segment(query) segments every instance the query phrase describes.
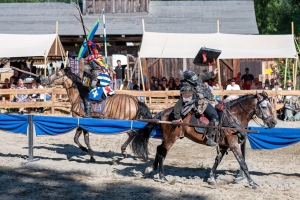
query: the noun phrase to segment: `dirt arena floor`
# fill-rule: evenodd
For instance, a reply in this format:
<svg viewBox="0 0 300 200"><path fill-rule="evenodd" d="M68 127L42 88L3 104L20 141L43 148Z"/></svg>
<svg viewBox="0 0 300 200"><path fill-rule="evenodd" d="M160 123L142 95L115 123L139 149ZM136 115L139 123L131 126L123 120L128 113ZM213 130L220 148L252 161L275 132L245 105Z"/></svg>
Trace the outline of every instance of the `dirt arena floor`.
<svg viewBox="0 0 300 200"><path fill-rule="evenodd" d="M27 140L26 136L4 132L0 132L1 136L0 159L0 199L110 199L225 199L299 199L300 183L300 143L282 149L258 151L250 149L249 143L247 143L246 160L252 178L259 184L260 188L255 190L250 188L246 180L236 184L232 182L239 168L238 164L231 151L224 158L217 171L218 186L208 185L208 177L216 155L215 148L198 145L187 139L178 140L169 153L165 162L165 174L170 183L162 183L158 181L158 175L157 171L149 175L144 174L145 168L151 165L155 156L156 146L162 142L158 139L151 139L151 152L150 159L146 164L132 155L130 148L128 148L128 158L123 160L119 149L127 137L126 133L114 136L106 136L91 134L90 139L95 153L96 163L89 163L89 156L78 148L73 141L74 131L58 136L52 136L34 138L34 158L41 159L35 162L24 164L28 155ZM279 127L299 127L299 122L279 122Z"/></svg>

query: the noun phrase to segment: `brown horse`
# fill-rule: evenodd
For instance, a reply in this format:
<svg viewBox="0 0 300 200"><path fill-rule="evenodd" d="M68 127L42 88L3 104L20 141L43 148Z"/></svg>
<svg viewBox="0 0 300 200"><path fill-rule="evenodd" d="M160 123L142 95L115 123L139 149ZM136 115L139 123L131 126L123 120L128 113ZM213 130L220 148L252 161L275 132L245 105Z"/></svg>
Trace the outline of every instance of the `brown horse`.
<svg viewBox="0 0 300 200"><path fill-rule="evenodd" d="M136 97L130 95L120 94L116 94L106 100L106 103L103 109L102 114L95 112L92 108L91 116L96 118L117 119L127 120L142 119L142 118L147 119L152 118L152 116L149 109L144 103L139 101ZM80 77L70 71L72 70L68 67L67 68L57 71L57 73L50 76L46 79L40 78L43 85L51 84L58 85L62 85L65 87L70 100L72 116L75 117L82 117L86 114L83 108L83 98L87 98L89 92L87 88L83 86ZM85 130L78 126L74 138L74 142L79 146L82 151L88 152L91 157L91 161L94 162L94 153L91 147L89 139L89 132ZM128 145L138 132L134 130L130 130L126 132L128 133L129 137L121 147L122 154L124 158L127 156L126 149ZM88 148L88 149L80 144L79 139L82 132L84 133L84 140ZM144 129L139 131L145 131Z"/></svg>
<svg viewBox="0 0 300 200"><path fill-rule="evenodd" d="M222 119L230 118L231 124L237 124L239 125L234 127L246 128L249 122L253 117L254 115L263 120L266 125L270 128L274 128L277 123L273 115L272 108L268 99L267 94L263 92L264 93L253 95L251 94L243 96L230 102L229 108L224 110L223 113ZM166 182L163 165L167 154L175 142L181 135L183 133L185 137L199 144L205 144L207 139L206 139L205 134L196 133L194 127L184 126L173 126L169 124L160 124L163 136L163 140L162 144L158 146L156 156L153 165L147 168L145 173L149 173L156 170L159 165L159 176L162 182ZM245 174L250 185L254 188L259 187L251 178L246 164L241 151L241 145L245 140L246 134L239 133L226 129L219 132L218 137L215 137L215 141L218 143L219 149L213 166L210 173L211 182L216 185L217 183L215 179L215 172L225 153L226 153L229 148L233 153ZM139 155L147 152L148 135L145 134L136 136L132 143L133 150L135 154ZM172 113L173 107L171 107L158 114L153 118L155 118L167 121L172 121ZM183 99L185 102L192 100L193 92L191 91L182 92ZM192 114L192 110L183 118L183 122L189 123Z"/></svg>

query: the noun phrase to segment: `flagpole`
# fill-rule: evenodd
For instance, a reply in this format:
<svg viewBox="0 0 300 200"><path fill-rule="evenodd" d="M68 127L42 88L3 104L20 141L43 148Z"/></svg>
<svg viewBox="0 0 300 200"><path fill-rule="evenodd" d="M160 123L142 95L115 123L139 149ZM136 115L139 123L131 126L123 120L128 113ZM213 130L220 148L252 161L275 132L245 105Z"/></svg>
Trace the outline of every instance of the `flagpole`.
<svg viewBox="0 0 300 200"><path fill-rule="evenodd" d="M108 63L107 51L106 36L106 31L105 16L105 12L103 8L102 13L103 18L103 22L104 32L103 30L104 36L104 40L105 54L105 61L107 65Z"/></svg>

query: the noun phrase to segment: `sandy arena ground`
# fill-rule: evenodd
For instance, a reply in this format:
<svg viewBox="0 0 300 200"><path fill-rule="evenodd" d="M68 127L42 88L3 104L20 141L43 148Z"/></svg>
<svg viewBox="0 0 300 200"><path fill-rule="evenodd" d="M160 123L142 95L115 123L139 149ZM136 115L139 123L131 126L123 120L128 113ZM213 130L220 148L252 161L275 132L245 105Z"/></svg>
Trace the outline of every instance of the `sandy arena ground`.
<svg viewBox="0 0 300 200"><path fill-rule="evenodd" d="M51 137L52 136L34 138L34 157L41 160L23 165L28 154L27 137L22 135L1 132L0 165L0 199L126 199L299 199L300 185L300 143L282 149L258 151L250 150L249 143L247 143L246 161L252 178L260 185L260 189L255 190L250 187L245 179L238 184L231 184L239 168L238 164L231 151L225 156L217 171L217 180L219 185L215 187L208 184L207 180L216 155L215 149L194 143L187 139L178 140L169 153L165 162L165 173L169 183L164 184L158 181L157 171L149 175L144 175L145 168L151 165L155 156L156 146L162 142L157 139L151 139L151 153L149 162L144 163L132 155L130 148L128 148L128 158L122 159L120 151L120 147L127 137L126 133L114 136L90 135L91 143L96 155L96 163L89 163L89 156L78 148L73 141L74 131L63 135ZM284 122L280 121L278 127L299 127L299 122Z"/></svg>

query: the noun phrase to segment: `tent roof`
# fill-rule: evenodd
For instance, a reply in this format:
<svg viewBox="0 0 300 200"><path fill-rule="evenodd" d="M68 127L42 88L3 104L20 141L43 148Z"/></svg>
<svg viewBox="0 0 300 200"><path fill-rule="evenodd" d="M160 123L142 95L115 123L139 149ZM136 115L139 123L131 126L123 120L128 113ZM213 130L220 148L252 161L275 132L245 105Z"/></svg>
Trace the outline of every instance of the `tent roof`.
<svg viewBox="0 0 300 200"><path fill-rule="evenodd" d="M218 33L212 34L195 34L173 33L166 33L144 32L140 52L140 57L145 58L194 58L202 46L203 47L218 49L222 51L219 59L232 59L255 58L296 58L296 50L293 35L249 35L227 34Z"/></svg>
<svg viewBox="0 0 300 200"><path fill-rule="evenodd" d="M65 53L58 36L57 49L57 55L55 55L55 46L56 34L46 34L34 35L12 34L0 34L0 57L29 57L44 56L45 50L47 56L61 56ZM61 45L62 49L61 51L60 47Z"/></svg>

